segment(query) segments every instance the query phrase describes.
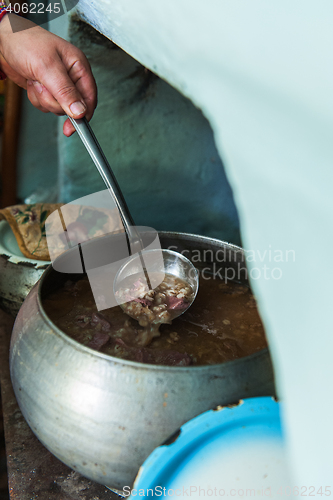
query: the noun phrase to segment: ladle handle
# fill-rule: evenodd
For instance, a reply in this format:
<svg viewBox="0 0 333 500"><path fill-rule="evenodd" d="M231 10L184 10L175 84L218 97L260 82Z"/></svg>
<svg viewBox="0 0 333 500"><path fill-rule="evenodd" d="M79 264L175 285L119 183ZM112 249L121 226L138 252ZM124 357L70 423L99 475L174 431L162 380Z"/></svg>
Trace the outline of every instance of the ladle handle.
<svg viewBox="0 0 333 500"><path fill-rule="evenodd" d="M143 249L143 244L140 236L135 227L135 225L117 181L111 168L103 152L101 147L92 130L89 124L85 118L75 120L74 118L68 117L76 130L98 170L116 205L119 211L126 233L128 236L131 248L131 254L135 253Z"/></svg>

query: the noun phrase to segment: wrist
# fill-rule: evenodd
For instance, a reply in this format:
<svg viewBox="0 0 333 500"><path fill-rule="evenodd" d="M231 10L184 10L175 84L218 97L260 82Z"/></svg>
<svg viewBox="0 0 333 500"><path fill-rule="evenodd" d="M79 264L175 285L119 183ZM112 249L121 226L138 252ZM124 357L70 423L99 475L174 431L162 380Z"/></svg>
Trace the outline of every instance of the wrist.
<svg viewBox="0 0 333 500"><path fill-rule="evenodd" d="M12 30L10 20L10 15L14 15L7 12L2 17L1 21L0 22L0 68L1 72L0 79L5 79L6 77L5 73L3 73L2 69L1 60L5 58L5 42L12 33ZM3 2L0 0L0 5L3 5Z"/></svg>

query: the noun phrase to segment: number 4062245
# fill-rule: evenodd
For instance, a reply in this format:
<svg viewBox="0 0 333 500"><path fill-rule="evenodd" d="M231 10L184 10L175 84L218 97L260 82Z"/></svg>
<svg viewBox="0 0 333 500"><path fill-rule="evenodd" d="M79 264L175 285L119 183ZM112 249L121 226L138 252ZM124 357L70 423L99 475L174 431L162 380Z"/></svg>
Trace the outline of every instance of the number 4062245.
<svg viewBox="0 0 333 500"><path fill-rule="evenodd" d="M61 3L60 2L56 3L49 3L48 5L41 3L12 3L8 5L6 9L8 13L21 14L44 14L45 12L58 14L62 12Z"/></svg>

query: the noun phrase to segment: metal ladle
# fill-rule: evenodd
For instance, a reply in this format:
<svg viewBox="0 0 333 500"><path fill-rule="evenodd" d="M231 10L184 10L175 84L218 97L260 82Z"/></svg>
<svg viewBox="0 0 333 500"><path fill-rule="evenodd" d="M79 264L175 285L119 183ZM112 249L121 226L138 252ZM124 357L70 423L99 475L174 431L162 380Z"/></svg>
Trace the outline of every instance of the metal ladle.
<svg viewBox="0 0 333 500"><path fill-rule="evenodd" d="M123 267L119 270L118 275L119 279L123 279L124 275L128 276L135 275L137 268L138 259L144 271L150 289L151 287L150 280L146 271L143 256L153 251L145 251L141 236L138 232L123 195L112 170L86 118L76 120L70 117L69 118L87 150L103 180L119 211L126 234L128 238L130 255L133 255L133 259L129 259ZM159 259L163 268L155 269L154 272L166 273L171 274L184 280L192 288L193 292L192 299L186 308L179 311L178 316L182 314L191 306L197 294L199 283L198 272L190 261L181 254L170 250L161 250L163 259ZM115 283L113 288L117 288L117 283Z"/></svg>

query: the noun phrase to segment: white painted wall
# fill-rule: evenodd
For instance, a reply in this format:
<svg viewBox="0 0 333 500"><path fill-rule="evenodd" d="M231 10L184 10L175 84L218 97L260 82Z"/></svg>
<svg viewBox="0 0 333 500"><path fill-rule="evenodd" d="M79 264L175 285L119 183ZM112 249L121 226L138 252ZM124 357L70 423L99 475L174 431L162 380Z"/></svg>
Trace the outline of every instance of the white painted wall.
<svg viewBox="0 0 333 500"><path fill-rule="evenodd" d="M295 475L295 486L325 486L330 484L333 469L332 392L333 377L332 292L333 271L331 253L333 242L332 228L333 208L333 152L332 141L333 119L333 70L332 59L333 37L333 4L331 0L279 0L190 0L80 0L78 6L80 15L135 58L171 83L201 108L213 127L218 148L226 166L241 218L241 227L245 246L256 251L267 251L265 260L252 263L253 267L280 267L282 278L253 280L272 348L279 388L284 404L284 419ZM285 251L290 249L295 252L295 261L277 263L269 257L268 249Z"/></svg>

